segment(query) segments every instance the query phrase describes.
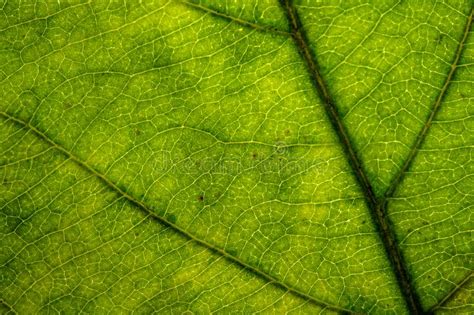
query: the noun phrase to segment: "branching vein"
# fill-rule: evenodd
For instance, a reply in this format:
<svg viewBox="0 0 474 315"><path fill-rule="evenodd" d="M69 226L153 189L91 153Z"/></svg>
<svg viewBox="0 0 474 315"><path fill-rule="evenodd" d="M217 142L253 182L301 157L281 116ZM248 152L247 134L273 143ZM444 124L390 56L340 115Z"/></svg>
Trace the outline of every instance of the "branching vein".
<svg viewBox="0 0 474 315"><path fill-rule="evenodd" d="M472 280L473 276L473 272L470 272L467 276L462 279L448 294L430 309L430 313L431 313L442 307L447 304L447 302L457 295L457 293L465 287Z"/></svg>
<svg viewBox="0 0 474 315"><path fill-rule="evenodd" d="M295 43L306 64L314 85L322 101L333 128L337 134L347 156L348 161L363 192L373 220L378 229L379 234L403 295L409 310L414 314L420 314L423 312L419 298L412 285L404 259L397 243L390 219L387 217L375 195L366 173L362 165L360 158L355 150L346 128L342 120L325 82L319 71L319 67L316 59L312 53L298 14L291 0L281 0L281 4L287 15L291 29L292 35Z"/></svg>
<svg viewBox="0 0 474 315"><path fill-rule="evenodd" d="M273 33L278 35L291 36L291 34L287 32L279 30L273 27L261 25L232 16L226 14L212 9L198 4L187 1L180 1L183 3L191 7L196 9L213 15L214 16L222 18L236 23L243 26L255 29L261 31Z"/></svg>
<svg viewBox="0 0 474 315"><path fill-rule="evenodd" d="M127 192L118 186L104 175L73 154L67 149L53 140L46 134L28 122L24 121L5 112L1 111L0 116L30 130L40 139L46 142L81 167L101 180L105 184L120 195L122 196L152 219L165 226L173 229L177 232L227 259L231 262L247 270L251 273L289 292L330 310L345 313L353 313L352 311L320 301L313 297L297 289L258 269L243 261L237 257L230 254L221 248L197 237L161 216L158 215L144 203Z"/></svg>
<svg viewBox="0 0 474 315"><path fill-rule="evenodd" d="M434 119L439 111L443 100L448 90L457 69L469 34L472 26L473 14L474 9L471 9L470 15L468 17L461 40L460 40L452 63L450 69L443 86L440 91L432 107L428 117L417 137L405 161L388 188L384 196L385 200L384 201L392 197L407 171L408 171L425 139L432 124Z"/></svg>

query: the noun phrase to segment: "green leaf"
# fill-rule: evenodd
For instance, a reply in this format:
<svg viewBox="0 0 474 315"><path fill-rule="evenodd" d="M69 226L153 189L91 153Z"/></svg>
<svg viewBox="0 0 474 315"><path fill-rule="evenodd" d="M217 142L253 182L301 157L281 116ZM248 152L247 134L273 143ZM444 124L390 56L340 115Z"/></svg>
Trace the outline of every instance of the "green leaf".
<svg viewBox="0 0 474 315"><path fill-rule="evenodd" d="M151 313L261 312L266 313L474 313L472 271L474 267L471 211L474 206L474 37L472 33L473 2L465 1L254 1L39 1L0 0L0 220L1 226L0 287L1 313Z"/></svg>

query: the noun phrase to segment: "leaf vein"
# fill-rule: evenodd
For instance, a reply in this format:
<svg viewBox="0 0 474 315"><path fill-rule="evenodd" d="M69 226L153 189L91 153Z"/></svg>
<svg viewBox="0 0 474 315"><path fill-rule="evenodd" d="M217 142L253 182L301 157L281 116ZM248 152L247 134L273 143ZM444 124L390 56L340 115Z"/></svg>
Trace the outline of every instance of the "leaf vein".
<svg viewBox="0 0 474 315"><path fill-rule="evenodd" d="M432 107L429 115L418 135L404 163L386 191L382 201L384 203L393 196L402 180L412 164L418 153L426 137L435 118L441 107L442 102L451 84L463 52L472 24L474 9L471 9L471 13L468 17L461 40L459 42L455 56L445 81Z"/></svg>
<svg viewBox="0 0 474 315"><path fill-rule="evenodd" d="M28 128L40 139L44 141L68 157L69 159L88 172L94 175L110 188L139 209L148 217L156 222L172 229L182 235L213 252L218 254L233 263L248 271L258 277L304 299L309 300L313 303L338 312L353 313L352 311L321 301L310 295L295 288L260 270L245 262L237 257L230 254L223 249L217 246L199 238L163 217L158 215L144 203L128 193L114 183L97 170L87 164L64 147L54 141L46 134L29 123L0 110L0 115L22 127Z"/></svg>
<svg viewBox="0 0 474 315"><path fill-rule="evenodd" d="M464 286L468 284L473 276L474 274L473 272L471 272L466 276L457 284L454 287L449 293L430 309L430 312L434 312L436 310L441 308L449 302L452 298L456 296L459 291L464 288Z"/></svg>
<svg viewBox="0 0 474 315"><path fill-rule="evenodd" d="M280 0L281 5L287 16L290 26L293 39L298 50L306 65L314 86L318 93L322 101L328 117L340 141L356 179L364 195L370 214L379 234L387 256L391 264L392 269L397 279L398 285L410 312L414 314L419 314L423 313L420 299L411 282L407 267L397 242L390 218L384 213L384 209L374 193L366 172L363 167L361 160L355 149L335 103L332 98L326 83L319 71L319 65L308 43L308 40L295 7L292 0Z"/></svg>
<svg viewBox="0 0 474 315"><path fill-rule="evenodd" d="M270 26L266 26L255 23L238 18L215 10L196 3L194 3L187 1L182 1L180 2L188 6L197 10L211 14L213 16L217 17L234 22L240 25L254 29L260 31L273 33L279 35L288 36L292 35L288 32L282 31Z"/></svg>

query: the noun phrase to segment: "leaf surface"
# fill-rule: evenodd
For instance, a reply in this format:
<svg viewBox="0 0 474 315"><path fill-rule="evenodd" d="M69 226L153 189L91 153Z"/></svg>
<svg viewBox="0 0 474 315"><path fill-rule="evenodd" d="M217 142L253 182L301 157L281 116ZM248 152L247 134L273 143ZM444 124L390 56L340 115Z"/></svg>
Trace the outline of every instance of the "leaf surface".
<svg viewBox="0 0 474 315"><path fill-rule="evenodd" d="M19 313L54 312L218 312L373 313L472 312L472 255L473 159L474 43L472 37L472 2L466 1L419 2L415 1L346 2L330 1L212 1L188 2L159 0L142 2L5 1L0 10L0 117L1 289L2 309Z"/></svg>

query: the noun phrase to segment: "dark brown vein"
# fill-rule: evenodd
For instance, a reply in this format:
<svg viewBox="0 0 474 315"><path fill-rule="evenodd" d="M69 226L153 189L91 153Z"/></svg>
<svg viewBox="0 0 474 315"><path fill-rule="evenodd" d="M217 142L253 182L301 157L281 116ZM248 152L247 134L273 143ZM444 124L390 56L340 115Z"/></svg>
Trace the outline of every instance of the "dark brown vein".
<svg viewBox="0 0 474 315"><path fill-rule="evenodd" d="M426 137L434 119L441 108L441 104L451 83L463 52L470 30L472 26L473 14L474 9L472 8L467 20L461 40L459 42L454 59L451 64L450 69L443 86L440 91L433 105L430 113L423 127L420 131L413 146L410 151L407 158L389 186L384 195L383 204L388 198L392 197L407 171L409 170L418 152Z"/></svg>
<svg viewBox="0 0 474 315"><path fill-rule="evenodd" d="M293 39L300 53L306 64L314 86L323 102L324 107L334 129L337 134L345 152L354 174L364 194L373 221L384 246L385 251L397 280L401 292L410 312L414 314L419 314L423 313L419 297L413 288L405 262L396 240L391 221L384 212L374 193L360 159L353 146L351 140L325 82L319 71L319 67L317 61L308 45L308 41L297 12L291 0L280 0L282 6L287 15L290 26Z"/></svg>
<svg viewBox="0 0 474 315"><path fill-rule="evenodd" d="M260 31L273 33L278 35L291 36L289 32L279 30L274 27L261 25L232 16L226 14L198 4L187 1L179 1L188 6L196 9L210 14L214 16L222 18L236 23L240 25L254 29Z"/></svg>
<svg viewBox="0 0 474 315"><path fill-rule="evenodd" d="M106 176L90 166L65 148L61 144L57 143L46 134L28 122L13 116L5 112L0 112L0 116L32 131L38 138L47 143L63 154L79 166L99 179L107 186L117 193L125 198L132 204L142 211L146 215L157 222L167 227L171 228L182 235L205 247L211 251L218 254L233 263L248 271L256 276L269 282L299 297L307 300L326 309L342 313L354 313L352 311L320 301L313 297L279 280L271 275L259 270L235 256L231 255L223 249L217 246L199 238L166 219L166 218L158 215L144 203L128 193L106 177Z"/></svg>
<svg viewBox="0 0 474 315"><path fill-rule="evenodd" d="M470 272L467 276L462 279L448 294L436 304L435 305L431 307L430 311L427 313L434 313L437 309L441 308L449 302L449 300L456 296L471 280L474 272Z"/></svg>

